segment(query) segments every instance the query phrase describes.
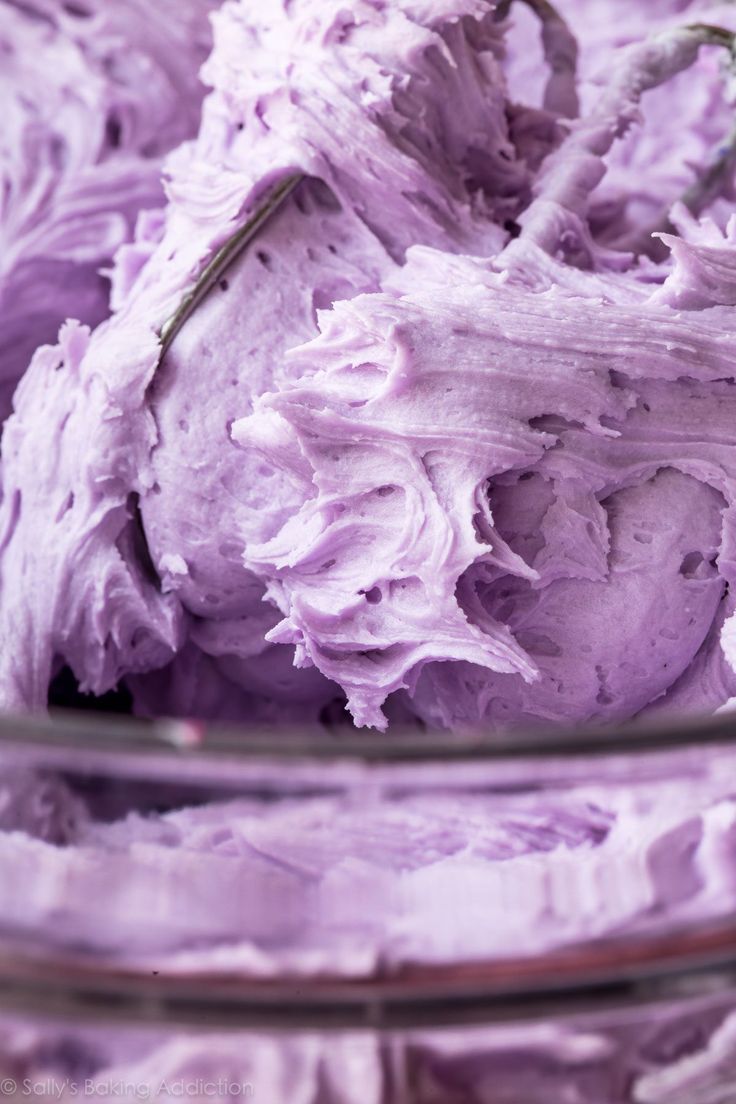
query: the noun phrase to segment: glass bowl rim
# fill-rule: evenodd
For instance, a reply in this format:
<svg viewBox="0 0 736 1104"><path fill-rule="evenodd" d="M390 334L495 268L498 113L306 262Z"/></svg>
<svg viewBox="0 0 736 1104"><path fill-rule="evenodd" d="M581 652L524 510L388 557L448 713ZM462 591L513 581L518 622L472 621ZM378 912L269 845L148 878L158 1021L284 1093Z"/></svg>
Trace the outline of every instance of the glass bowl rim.
<svg viewBox="0 0 736 1104"><path fill-rule="evenodd" d="M516 731L492 735L479 731L457 735L396 730L386 734L368 730L338 730L332 735L301 731L295 726L288 730L183 719L147 719L109 713L56 710L48 714L0 713L0 748L24 747L47 748L81 754L92 751L112 756L136 753L176 758L226 757L244 761L265 760L269 762L312 759L322 761L386 764L523 761L661 753L711 745L736 745L736 710L713 714L634 720L625 723Z"/></svg>
<svg viewBox="0 0 736 1104"><path fill-rule="evenodd" d="M53 956L38 959L16 954L12 947L0 950L0 1016L14 1015L75 1026L118 1026L151 1029L317 1033L426 1031L466 1027L488 1028L614 1014L676 1002L727 999L736 1006L736 922L710 927L679 946L676 938L661 945L661 955L650 955L655 943L639 939L628 959L616 941L603 945L604 955L593 970L581 969L574 949L569 967L556 977L555 967L566 958L550 957L540 982L527 973L521 984L507 984L515 963L505 964L500 978L495 969L470 962L438 969L411 968L392 978L347 979L337 984L331 979L288 977L256 981L236 976L170 975L91 966ZM599 946L591 951L601 959ZM583 962L590 949L582 948Z"/></svg>
<svg viewBox="0 0 736 1104"><path fill-rule="evenodd" d="M246 976L226 975L220 978L160 976L57 954L19 953L0 942L0 1013L25 1010L29 1015L104 1023L125 1022L187 1027L205 1024L228 1030L417 1030L465 1024L488 1025L615 1008L651 1000L662 1001L683 991L697 997L726 987L736 995L736 915L708 929L676 931L576 947L566 962L549 957L541 963L547 977L529 977L520 985L509 984L509 963L463 963L461 969L415 969L411 976L328 979L287 975L263 984ZM156 764L166 773L185 763L194 771L210 762L220 770L232 763L267 774L291 762L297 776L305 761L316 770L377 768L387 777L406 778L406 769L498 765L524 770L532 761L563 769L567 760L581 762L698 752L701 747L736 749L736 712L542 733L515 733L493 738L483 734L457 736L409 733L342 732L318 736L293 730L287 733L183 720L145 720L117 715L60 711L41 715L0 714L0 752L28 752L40 764L59 756L77 767L92 761L115 770L127 759L143 770Z"/></svg>

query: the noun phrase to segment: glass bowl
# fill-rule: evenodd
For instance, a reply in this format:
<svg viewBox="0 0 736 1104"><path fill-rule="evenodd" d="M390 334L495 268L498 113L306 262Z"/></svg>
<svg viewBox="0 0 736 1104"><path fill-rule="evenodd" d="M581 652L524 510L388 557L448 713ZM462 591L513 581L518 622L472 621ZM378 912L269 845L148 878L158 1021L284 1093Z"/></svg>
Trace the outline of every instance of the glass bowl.
<svg viewBox="0 0 736 1104"><path fill-rule="evenodd" d="M0 718L0 1096L8 1099L94 1097L248 1099L284 1104L612 1104L626 1101L707 1104L736 1102L736 722L727 714L696 722L496 740L407 735L280 735L62 713L50 719Z"/></svg>

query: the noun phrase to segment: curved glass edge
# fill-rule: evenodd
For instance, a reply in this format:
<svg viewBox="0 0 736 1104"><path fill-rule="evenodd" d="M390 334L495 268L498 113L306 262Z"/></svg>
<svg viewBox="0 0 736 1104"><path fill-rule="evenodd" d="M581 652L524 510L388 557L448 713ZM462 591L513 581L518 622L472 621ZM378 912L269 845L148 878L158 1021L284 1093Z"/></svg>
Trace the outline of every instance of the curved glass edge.
<svg viewBox="0 0 736 1104"><path fill-rule="evenodd" d="M0 1011L68 1021L237 1030L248 1029L294 1031L427 1029L469 1024L488 1025L558 1018L731 993L736 1005L736 922L662 937L592 944L549 955L543 962L525 960L432 967L406 967L390 975L360 980L349 979L284 977L259 981L234 976L178 975L159 976L85 964L83 959L23 956L15 947L0 947Z"/></svg>
<svg viewBox="0 0 736 1104"><path fill-rule="evenodd" d="M571 730L557 729L494 734L480 732L458 735L397 731L387 735L370 732L337 732L331 736L293 730L286 732L212 724L196 721L163 719L154 721L103 714L57 711L48 715L0 714L0 747L29 744L72 751L97 750L193 757L226 755L244 759L288 760L292 759L349 760L377 763L445 762L564 757L638 753L710 744L736 744L736 711L716 715L634 721L618 726L587 725Z"/></svg>
<svg viewBox="0 0 736 1104"><path fill-rule="evenodd" d="M7 931L0 939L0 1011L52 1017L243 1029L407 1029L467 1023L489 1024L667 999L682 992L697 996L732 986L736 1002L736 916L709 927L663 931L571 948L542 959L466 963L460 966L405 968L401 973L364 979L283 976L265 983L239 976L154 976L152 971L128 972L83 957L24 948ZM187 775L201 782L233 776L236 786L249 779L286 789L307 778L346 785L365 778L412 786L435 781L485 785L489 776L477 767L487 763L494 784L526 786L556 778L569 783L574 762L597 774L603 757L620 764L620 771L656 777L662 759L688 769L702 761L706 745L717 757L718 771L732 767L736 738L736 714L644 725L503 738L354 734L315 738L309 733L277 734L167 720L154 722L67 713L40 717L0 716L0 756L41 766L62 766L163 779Z"/></svg>

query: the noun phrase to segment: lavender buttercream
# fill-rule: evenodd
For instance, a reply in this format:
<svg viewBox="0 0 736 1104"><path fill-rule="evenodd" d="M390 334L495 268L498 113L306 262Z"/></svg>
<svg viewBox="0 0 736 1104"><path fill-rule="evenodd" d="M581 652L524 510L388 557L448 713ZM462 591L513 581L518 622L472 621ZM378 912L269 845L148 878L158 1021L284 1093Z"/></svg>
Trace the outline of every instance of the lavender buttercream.
<svg viewBox="0 0 736 1104"><path fill-rule="evenodd" d="M215 0L158 3L153 7L137 0L109 3L92 0L66 5L47 0L18 4L5 0L0 6L0 89L4 110L0 163L0 376L3 417L9 408L12 391L37 346L57 338L59 325L69 316L95 326L109 313L109 283L101 270L110 266L116 251L130 238L139 212L162 206L161 165L164 154L195 133L204 91L196 75L210 45L208 14Z"/></svg>
<svg viewBox="0 0 736 1104"><path fill-rule="evenodd" d="M408 0L341 7L309 0L261 9L233 0L215 15L215 48L202 73L210 86L198 138L168 158L167 210L140 222L136 240L119 251L114 277L116 314L94 331L70 321L56 346L39 349L18 390L3 440L3 501L0 510L0 692L6 708L43 708L55 669L68 664L84 690L99 694L126 678L143 712L197 713L228 719L322 721L345 700L356 724L386 727L390 714L452 728L625 720L650 708L717 708L734 695L731 613L733 485L731 330L733 230L675 207L656 240L668 255L663 262L622 249L596 224L594 202L610 148L636 121L643 95L683 75L704 49L732 45L728 32L699 25L668 29L618 51L604 86L576 120L570 29L557 20L542 27L553 75L542 107L521 107L510 100L503 65L509 10L463 0L429 8ZM289 180L296 185L163 353L159 337L206 264L274 189Z"/></svg>

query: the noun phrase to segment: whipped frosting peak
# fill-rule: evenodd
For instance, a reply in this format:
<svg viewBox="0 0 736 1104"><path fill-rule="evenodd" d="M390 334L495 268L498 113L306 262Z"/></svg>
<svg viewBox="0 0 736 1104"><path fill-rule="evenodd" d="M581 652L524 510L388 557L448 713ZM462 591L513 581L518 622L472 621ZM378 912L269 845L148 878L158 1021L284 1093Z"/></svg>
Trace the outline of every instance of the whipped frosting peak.
<svg viewBox="0 0 736 1104"><path fill-rule="evenodd" d="M599 188L622 136L635 134L641 110L664 82L707 81L709 102L726 95L721 71L700 61L715 46L728 59L733 35L713 27L698 3L687 26L652 17L654 36L634 36L616 54L594 99L571 13L533 3L549 75L543 106L523 105L508 90L520 71L511 30L519 7L447 0L442 3L300 0L261 6L229 0L213 16L214 48L201 73L209 86L198 135L167 157L165 208L138 214L134 238L119 249L112 275L114 315L94 330L68 322L57 345L40 348L22 382L3 435L0 573L0 699L7 708L42 708L55 670L71 667L82 689L99 695L125 680L143 713L201 713L220 719L328 724L346 701L354 723L385 728L393 717L453 728L619 720L687 700L695 708L715 709L734 696L732 614L734 483L732 393L733 226L720 218L728 174L707 178L723 186L709 215L676 203L657 231L661 260L621 246L626 204L600 207ZM164 349L160 337L218 258L281 185L281 199Z"/></svg>

